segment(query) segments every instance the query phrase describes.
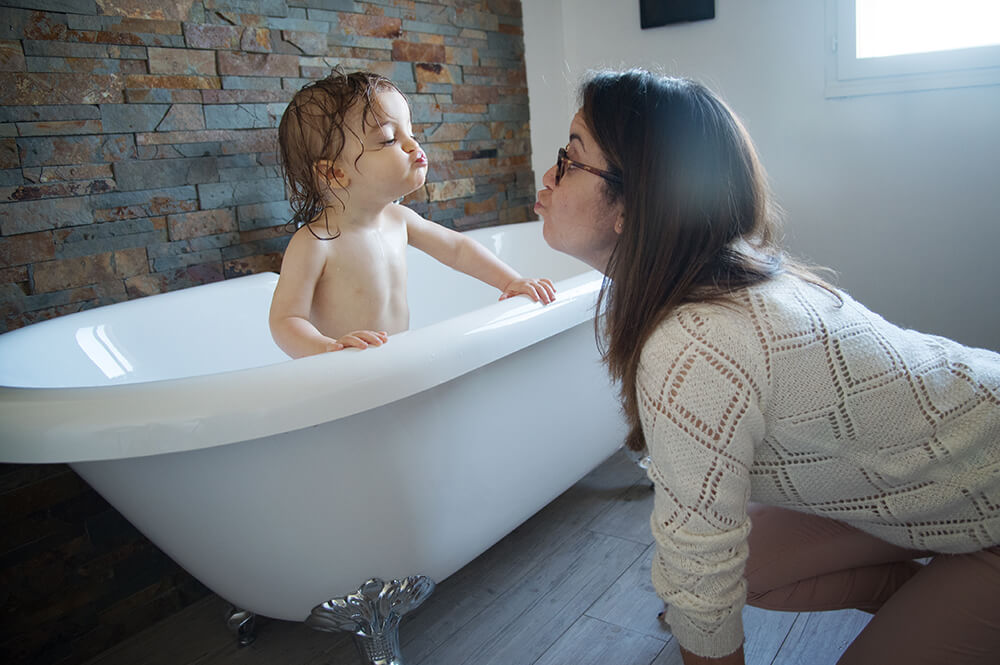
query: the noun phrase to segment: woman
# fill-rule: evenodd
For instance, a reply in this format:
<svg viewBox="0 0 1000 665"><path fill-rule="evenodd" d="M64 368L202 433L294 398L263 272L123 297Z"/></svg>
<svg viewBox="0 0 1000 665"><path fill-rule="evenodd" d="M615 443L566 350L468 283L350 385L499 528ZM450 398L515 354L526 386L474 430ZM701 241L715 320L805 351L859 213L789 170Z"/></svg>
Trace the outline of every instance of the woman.
<svg viewBox="0 0 1000 665"><path fill-rule="evenodd" d="M602 290L604 355L613 376L621 382L624 411L631 428L626 445L650 455L649 475L655 486L653 583L667 606L664 619L679 642L685 663L743 663L741 609L746 602L763 608L798 611L858 608L875 616L842 657L840 663L997 663L1000 652L1000 355L895 327L786 257L776 243L775 214L750 137L729 109L708 90L694 82L632 71L594 74L581 88L582 106L570 125L570 142L544 177L536 209L544 219L544 235L550 246L580 258L607 276Z"/></svg>

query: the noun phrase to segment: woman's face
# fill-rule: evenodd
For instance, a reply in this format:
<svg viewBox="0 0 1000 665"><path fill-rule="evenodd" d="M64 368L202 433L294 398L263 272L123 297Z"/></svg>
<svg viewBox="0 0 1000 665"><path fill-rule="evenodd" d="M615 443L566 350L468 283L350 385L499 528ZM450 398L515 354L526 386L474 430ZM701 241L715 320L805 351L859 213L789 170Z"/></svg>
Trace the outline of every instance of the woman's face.
<svg viewBox="0 0 1000 665"><path fill-rule="evenodd" d="M544 189L538 192L534 210L544 219L543 236L551 247L580 259L592 267L603 272L621 229L623 207L621 202L609 203L605 191L606 184L601 177L567 163L558 185L556 181L557 166L553 165L543 176ZM569 142L566 148L568 159L603 170L608 170L608 163L584 121L581 113L577 112L570 125Z"/></svg>

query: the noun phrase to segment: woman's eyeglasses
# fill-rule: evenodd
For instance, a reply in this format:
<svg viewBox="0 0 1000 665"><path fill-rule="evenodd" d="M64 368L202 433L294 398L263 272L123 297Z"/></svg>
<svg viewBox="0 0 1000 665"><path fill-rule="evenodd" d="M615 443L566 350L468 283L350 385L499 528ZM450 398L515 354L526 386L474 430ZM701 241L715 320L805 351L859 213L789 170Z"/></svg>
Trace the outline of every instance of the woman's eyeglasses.
<svg viewBox="0 0 1000 665"><path fill-rule="evenodd" d="M604 170L570 159L568 156L565 148L560 148L558 152L557 162L556 164L557 168L555 176L555 184L558 185L564 174L568 165L588 172L615 183L622 183L622 178L619 176Z"/></svg>

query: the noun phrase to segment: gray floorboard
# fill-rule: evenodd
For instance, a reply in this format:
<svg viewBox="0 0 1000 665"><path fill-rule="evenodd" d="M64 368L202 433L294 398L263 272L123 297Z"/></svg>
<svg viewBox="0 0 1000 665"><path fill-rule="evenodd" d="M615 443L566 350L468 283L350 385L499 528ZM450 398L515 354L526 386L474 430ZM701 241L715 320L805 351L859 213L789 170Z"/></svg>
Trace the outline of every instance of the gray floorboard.
<svg viewBox="0 0 1000 665"><path fill-rule="evenodd" d="M587 616L609 623L621 626L630 630L643 633L664 641L669 641L672 637L656 615L664 609L664 604L656 594L651 581L651 563L654 547L650 544L643 553L586 612Z"/></svg>
<svg viewBox="0 0 1000 665"><path fill-rule="evenodd" d="M607 665L613 663L644 665L651 662L663 648L663 642L647 635L582 615L573 625L534 665Z"/></svg>
<svg viewBox="0 0 1000 665"><path fill-rule="evenodd" d="M802 663L813 665L835 665L840 656L871 619L869 614L856 610L844 610L841 611L800 613L785 643L773 661L773 665L798 665Z"/></svg>

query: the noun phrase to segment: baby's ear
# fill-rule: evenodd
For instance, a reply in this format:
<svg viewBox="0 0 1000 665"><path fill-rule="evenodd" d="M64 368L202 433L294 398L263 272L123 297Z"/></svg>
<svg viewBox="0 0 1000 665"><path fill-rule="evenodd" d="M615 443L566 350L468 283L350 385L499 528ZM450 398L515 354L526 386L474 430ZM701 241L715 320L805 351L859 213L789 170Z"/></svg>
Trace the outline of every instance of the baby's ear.
<svg viewBox="0 0 1000 665"><path fill-rule="evenodd" d="M332 186L346 188L349 184L350 180L344 170L329 160L319 160L314 165L314 170L319 177L326 181Z"/></svg>

